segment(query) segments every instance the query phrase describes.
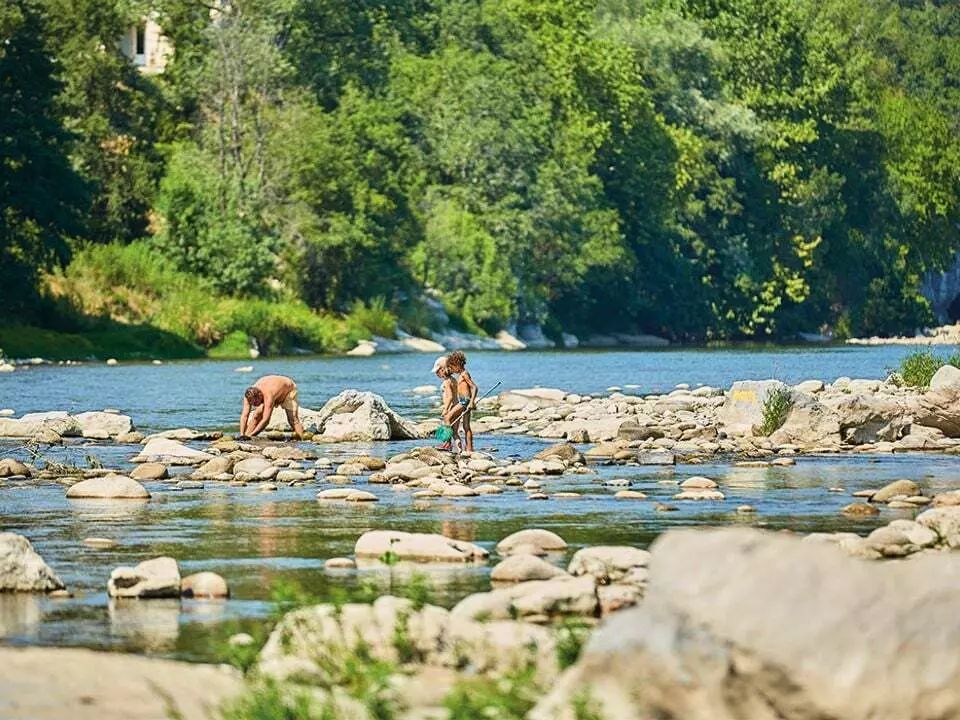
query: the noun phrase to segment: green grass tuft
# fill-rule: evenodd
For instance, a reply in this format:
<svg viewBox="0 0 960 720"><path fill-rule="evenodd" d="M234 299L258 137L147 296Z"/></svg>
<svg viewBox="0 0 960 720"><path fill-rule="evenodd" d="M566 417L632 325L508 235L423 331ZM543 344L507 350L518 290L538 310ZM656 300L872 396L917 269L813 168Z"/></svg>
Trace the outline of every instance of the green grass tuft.
<svg viewBox="0 0 960 720"><path fill-rule="evenodd" d="M760 434L764 436L769 436L783 425L793 405L793 398L789 388L774 388L767 395L763 403L762 414L762 421L758 429Z"/></svg>
<svg viewBox="0 0 960 720"><path fill-rule="evenodd" d="M530 668L498 678L477 678L460 680L446 698L444 704L448 712L448 720L523 720L542 695L543 690L536 681L534 668Z"/></svg>
<svg viewBox="0 0 960 720"><path fill-rule="evenodd" d="M920 388L928 387L933 376L943 365L949 363L960 367L960 354L954 354L948 361L928 350L917 350L906 356L901 362L897 373L905 386Z"/></svg>

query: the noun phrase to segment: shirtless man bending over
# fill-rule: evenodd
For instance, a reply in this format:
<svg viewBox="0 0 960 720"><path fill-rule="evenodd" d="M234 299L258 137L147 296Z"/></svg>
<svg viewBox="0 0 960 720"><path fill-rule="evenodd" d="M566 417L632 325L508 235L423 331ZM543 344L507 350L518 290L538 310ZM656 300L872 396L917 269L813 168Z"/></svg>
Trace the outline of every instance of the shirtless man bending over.
<svg viewBox="0 0 960 720"><path fill-rule="evenodd" d="M286 376L276 375L269 375L261 378L252 386L245 389L240 423L241 437L254 437L269 424L274 407L279 406L285 410L288 422L297 436L303 436L303 427L299 419L298 390L295 382Z"/></svg>

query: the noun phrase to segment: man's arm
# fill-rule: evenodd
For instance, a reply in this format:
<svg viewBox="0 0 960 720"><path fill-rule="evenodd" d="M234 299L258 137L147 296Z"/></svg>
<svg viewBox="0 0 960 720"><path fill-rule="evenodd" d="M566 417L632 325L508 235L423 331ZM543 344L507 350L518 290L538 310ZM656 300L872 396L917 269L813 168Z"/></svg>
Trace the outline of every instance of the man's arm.
<svg viewBox="0 0 960 720"><path fill-rule="evenodd" d="M249 433L250 437L256 436L259 433L268 425L272 417L273 405L273 397L265 394L262 409L262 415L259 421L252 431Z"/></svg>
<svg viewBox="0 0 960 720"><path fill-rule="evenodd" d="M240 435L243 436L245 432L247 421L250 411L250 405L248 401L244 395L241 416L240 415L239 429Z"/></svg>

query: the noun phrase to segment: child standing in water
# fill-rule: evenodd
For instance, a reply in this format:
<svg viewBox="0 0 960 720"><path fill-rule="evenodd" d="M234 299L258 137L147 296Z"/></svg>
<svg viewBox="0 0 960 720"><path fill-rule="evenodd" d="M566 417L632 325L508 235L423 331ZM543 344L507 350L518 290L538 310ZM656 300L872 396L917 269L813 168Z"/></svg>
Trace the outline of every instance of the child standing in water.
<svg viewBox="0 0 960 720"><path fill-rule="evenodd" d="M460 412L460 406L458 402L457 388L448 366L448 358L442 355L434 362L433 372L442 382L441 418L443 422L454 427L454 437L456 438L456 418ZM452 450L452 439L441 444L437 449ZM457 440L459 445L459 438Z"/></svg>
<svg viewBox="0 0 960 720"><path fill-rule="evenodd" d="M448 356L446 365L449 372L458 376L456 387L458 402L460 406L459 425L463 428L467 452L474 452L473 434L470 422L470 413L476 406L478 391L478 386L473 380L466 368L466 356L462 351L456 350ZM459 438L459 427L454 425L455 437Z"/></svg>

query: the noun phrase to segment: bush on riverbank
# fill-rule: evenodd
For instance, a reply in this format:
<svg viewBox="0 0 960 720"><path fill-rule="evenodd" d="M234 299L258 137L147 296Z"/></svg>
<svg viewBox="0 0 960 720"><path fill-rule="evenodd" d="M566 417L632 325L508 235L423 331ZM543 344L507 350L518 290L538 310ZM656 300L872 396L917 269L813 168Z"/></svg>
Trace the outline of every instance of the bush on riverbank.
<svg viewBox="0 0 960 720"><path fill-rule="evenodd" d="M905 386L924 388L928 387L935 373L943 366L947 364L960 368L960 352L956 352L948 358L939 356L928 350L918 350L904 357L900 364L897 374Z"/></svg>
<svg viewBox="0 0 960 720"><path fill-rule="evenodd" d="M198 277L177 270L145 240L127 245L113 244L89 246L78 251L68 268L46 278L47 329L12 325L0 328L0 341L12 357L40 356L52 359L73 359L91 357L198 357L206 353L214 357L247 357L252 339L261 352L276 354L298 349L319 352L343 351L373 334L394 335L397 322L383 301L354 304L346 316L314 312L301 301L281 298L236 298L222 295Z"/></svg>

